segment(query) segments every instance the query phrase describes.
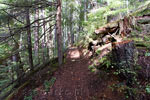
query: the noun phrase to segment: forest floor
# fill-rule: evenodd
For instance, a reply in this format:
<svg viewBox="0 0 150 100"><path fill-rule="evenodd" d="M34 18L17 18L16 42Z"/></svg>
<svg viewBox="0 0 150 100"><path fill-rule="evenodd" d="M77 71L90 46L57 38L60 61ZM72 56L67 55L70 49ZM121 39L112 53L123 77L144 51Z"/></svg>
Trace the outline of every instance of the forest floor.
<svg viewBox="0 0 150 100"><path fill-rule="evenodd" d="M104 79L93 73L88 69L88 67L91 63L90 57L88 53L85 55L83 55L83 49L80 49L73 47L67 51L67 55L65 59L66 60L64 64L56 71L51 75L45 75L47 74L49 69L44 69L37 73L33 78L32 84L29 85L24 89L17 94L13 100L60 100L122 100L122 97L123 95L117 92L113 91L112 90L112 89L108 87L110 86L116 82L115 78L110 78L113 76L108 76L109 78ZM48 91L45 91L44 80L50 80L52 77L56 79L55 83L52 85Z"/></svg>

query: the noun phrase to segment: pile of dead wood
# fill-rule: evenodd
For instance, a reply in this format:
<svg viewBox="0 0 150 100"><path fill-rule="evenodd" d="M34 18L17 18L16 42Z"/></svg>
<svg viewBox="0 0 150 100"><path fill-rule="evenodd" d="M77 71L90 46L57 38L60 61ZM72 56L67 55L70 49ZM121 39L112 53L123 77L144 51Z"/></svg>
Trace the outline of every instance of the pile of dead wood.
<svg viewBox="0 0 150 100"><path fill-rule="evenodd" d="M123 18L113 22L111 22L102 27L99 28L94 31L93 37L93 41L90 41L88 48L89 50L93 50L95 48L93 47L100 46L106 44L115 42L119 42L123 41L124 37L128 36L129 34L130 36L131 31L137 28L139 24L149 24L150 22L150 13L145 13L147 14L140 16L136 16L140 13L144 13L142 12L146 11L150 9L150 2L146 4L144 4L144 5L140 7L132 13L128 15Z"/></svg>
<svg viewBox="0 0 150 100"><path fill-rule="evenodd" d="M96 51L96 49L94 50L94 48L98 48L99 47L106 44L115 42L119 42L123 41L124 38L128 36L129 36L133 29L134 31L139 25L140 24L149 24L150 22L150 15L144 15L142 16L135 17L131 16L125 17L124 18L114 22L109 23L104 26L99 28L100 29L96 29L93 35L95 37L90 42L88 46L88 48L90 51Z"/></svg>
<svg viewBox="0 0 150 100"><path fill-rule="evenodd" d="M120 58L116 58L116 62L117 60L118 59L122 59L122 54L123 56L124 57L134 59L133 55L134 55L135 52L133 51L136 51L134 46L136 42L128 40L128 37L132 31L133 30L135 30L138 26L140 24L149 24L150 22L150 16L149 14L137 17L135 14L135 11L134 13L129 15L130 16L126 16L122 19L116 20L118 21L111 22L102 27L99 28L94 31L92 40L89 42L88 49L89 50L93 52L93 56L97 50L105 51L104 52L109 49L114 54L118 54L113 56L116 57L120 57ZM132 55L128 55L127 56L126 51L130 50L129 54L130 53L132 52ZM141 8L143 9L136 12L137 13L145 9L147 9L147 7L143 8ZM129 61L130 65L131 65L134 63L131 61ZM129 59L124 59L121 61L125 60L125 61ZM104 53L104 55L102 56L108 55ZM124 39L125 37L126 39L126 40ZM102 54L101 52L100 56ZM132 47L131 45L132 43ZM100 58L102 58L101 56Z"/></svg>

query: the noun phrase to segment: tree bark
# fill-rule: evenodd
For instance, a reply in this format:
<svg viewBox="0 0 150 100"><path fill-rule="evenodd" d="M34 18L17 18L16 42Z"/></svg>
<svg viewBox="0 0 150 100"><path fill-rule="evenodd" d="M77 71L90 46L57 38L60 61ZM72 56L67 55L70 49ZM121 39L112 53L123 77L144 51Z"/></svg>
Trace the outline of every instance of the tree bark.
<svg viewBox="0 0 150 100"><path fill-rule="evenodd" d="M12 61L16 63L16 70L15 70L17 74L18 81L19 85L21 80L20 78L22 78L19 76L22 76L24 72L23 70L23 66L20 66L21 62L22 64L21 58L19 52L18 52L12 56ZM15 46L12 51L14 51L18 50L20 46L18 42L17 42L13 36L12 37L12 38L14 42ZM13 67L11 68L12 74L12 81L14 81L14 77L13 72L14 74L14 68ZM10 33L11 36L12 34L12 32L10 28L11 27L8 19L8 26ZM17 38L18 41L20 39L20 35L18 35Z"/></svg>
<svg viewBox="0 0 150 100"><path fill-rule="evenodd" d="M84 21L87 21L87 10L88 4L88 0L84 0Z"/></svg>
<svg viewBox="0 0 150 100"><path fill-rule="evenodd" d="M69 21L70 25L70 27L69 25L70 29L71 41L71 45L75 44L74 43L74 39L73 26L73 22L72 24L73 20L72 22L73 16L73 10L74 9L70 8L70 21L69 19L70 23Z"/></svg>
<svg viewBox="0 0 150 100"><path fill-rule="evenodd" d="M134 41L127 41L129 40L126 41L113 43L112 46L113 47L112 52L112 63L115 64L117 70L118 70L120 78L124 80L126 80L126 85L130 87L134 87L133 86L135 83L134 78L136 77L134 73L135 71L136 54L136 49L134 43Z"/></svg>
<svg viewBox="0 0 150 100"><path fill-rule="evenodd" d="M57 5L58 3L57 9L56 22L57 20L56 25L57 29L56 27L57 31L56 29L57 32L57 43L58 53L58 57L59 67L63 62L62 63L63 59L62 45L62 39L61 26L61 0L57 0Z"/></svg>
<svg viewBox="0 0 150 100"><path fill-rule="evenodd" d="M116 64L116 66L120 69L128 68L132 70L135 63L136 47L135 49L134 41L126 40L127 41L117 42L112 43L112 58L113 56L112 62Z"/></svg>
<svg viewBox="0 0 150 100"><path fill-rule="evenodd" d="M46 58L46 51L45 53L46 49L46 24L44 19L43 21L42 34L44 34L42 40L42 56L44 62ZM41 18L44 18L45 17L45 13L44 9L41 9Z"/></svg>
<svg viewBox="0 0 150 100"><path fill-rule="evenodd" d="M35 41L34 46L34 52L36 59L36 60L39 64L40 59L39 61L39 21L38 21L35 23L36 29L35 27L34 37ZM35 11L35 20L38 20L39 19L39 10L37 8Z"/></svg>
<svg viewBox="0 0 150 100"><path fill-rule="evenodd" d="M31 70L34 70L33 66L33 62L32 51L32 45L31 36L30 23L30 17L29 8L26 8L26 23L28 27L27 28L27 40L28 46L29 60L29 65Z"/></svg>

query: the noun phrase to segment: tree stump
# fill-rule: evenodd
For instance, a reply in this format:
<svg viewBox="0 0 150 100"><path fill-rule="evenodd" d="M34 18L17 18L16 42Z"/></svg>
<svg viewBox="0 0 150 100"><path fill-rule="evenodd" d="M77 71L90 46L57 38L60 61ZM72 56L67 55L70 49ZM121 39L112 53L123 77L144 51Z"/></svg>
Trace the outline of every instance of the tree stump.
<svg viewBox="0 0 150 100"><path fill-rule="evenodd" d="M136 83L134 79L136 78L135 70L134 66L135 67L136 50L134 43L134 41L131 41L127 40L129 41L117 42L112 43L112 62L115 63L116 68L118 71L118 73L121 78L121 79L126 80L126 85L131 87Z"/></svg>
<svg viewBox="0 0 150 100"><path fill-rule="evenodd" d="M112 43L112 52L113 62L118 66L116 67L122 68L124 67L129 68L133 68L133 67L135 63L135 60L134 56L135 58L136 49L134 43L134 41L127 40L127 41L120 42L116 42Z"/></svg>

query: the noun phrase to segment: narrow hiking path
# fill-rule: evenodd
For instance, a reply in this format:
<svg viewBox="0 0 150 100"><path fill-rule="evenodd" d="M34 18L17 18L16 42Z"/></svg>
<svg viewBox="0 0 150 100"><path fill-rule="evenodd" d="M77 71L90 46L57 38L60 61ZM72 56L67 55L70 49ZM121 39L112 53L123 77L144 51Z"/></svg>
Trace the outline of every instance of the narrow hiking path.
<svg viewBox="0 0 150 100"><path fill-rule="evenodd" d="M90 57L88 53L85 55L83 55L84 51L83 49L79 49L74 47L72 47L68 49L67 54L65 59L65 63L56 71L52 74L52 76L47 75L47 73L50 69L51 71L50 67L44 68L46 69L41 70L33 76L31 83L31 84L26 87L23 91L16 94L15 98L11 100L26 100L24 97L31 98L34 100L124 100L120 97L122 96L116 92L112 91L109 87L111 85L115 82L117 81L115 79L114 81L111 75L109 76L107 75L108 78L104 78L106 77L102 74L102 75L92 73L88 68L88 66L92 63ZM52 86L49 91L50 92L45 92L44 86L43 84L44 80L49 80L52 78L50 77L55 77L56 79L55 83ZM34 89L37 93L33 93L32 92ZM31 100L32 99L27 99L27 100Z"/></svg>
<svg viewBox="0 0 150 100"><path fill-rule="evenodd" d="M90 85L89 81L90 75L90 71L88 69L88 65L90 65L90 61L87 56L84 57L79 49L75 48L70 48L68 51L66 58L65 64L62 66L61 67L58 71L54 73L54 77L56 77L56 81L52 88L51 88L49 93L45 96L37 96L36 100L48 99L49 100L88 100L88 99L90 96ZM44 97L45 98L40 98L40 97Z"/></svg>
<svg viewBox="0 0 150 100"><path fill-rule="evenodd" d="M90 95L89 90L89 84L88 80L90 73L88 70L88 65L90 65L90 60L86 57L83 58L83 57L80 51L76 48L71 48L68 53L66 60L66 62L64 66L61 66L64 68L57 72L56 72L54 76L57 78L56 82L53 87L50 91L50 92L51 95L48 97L54 100L79 100L88 99Z"/></svg>
<svg viewBox="0 0 150 100"><path fill-rule="evenodd" d="M108 87L109 82L103 80L98 77L97 76L97 75L90 72L88 68L88 67L91 63L88 54L83 56L83 54L80 49L71 47L68 51L65 63L59 70L54 73L53 77L56 77L56 81L54 85L51 87L50 92L46 93L48 94L43 93L39 93L38 95L34 97L34 100L119 100L114 92L113 94ZM109 80L110 82L110 79ZM112 99L109 99L110 98Z"/></svg>

